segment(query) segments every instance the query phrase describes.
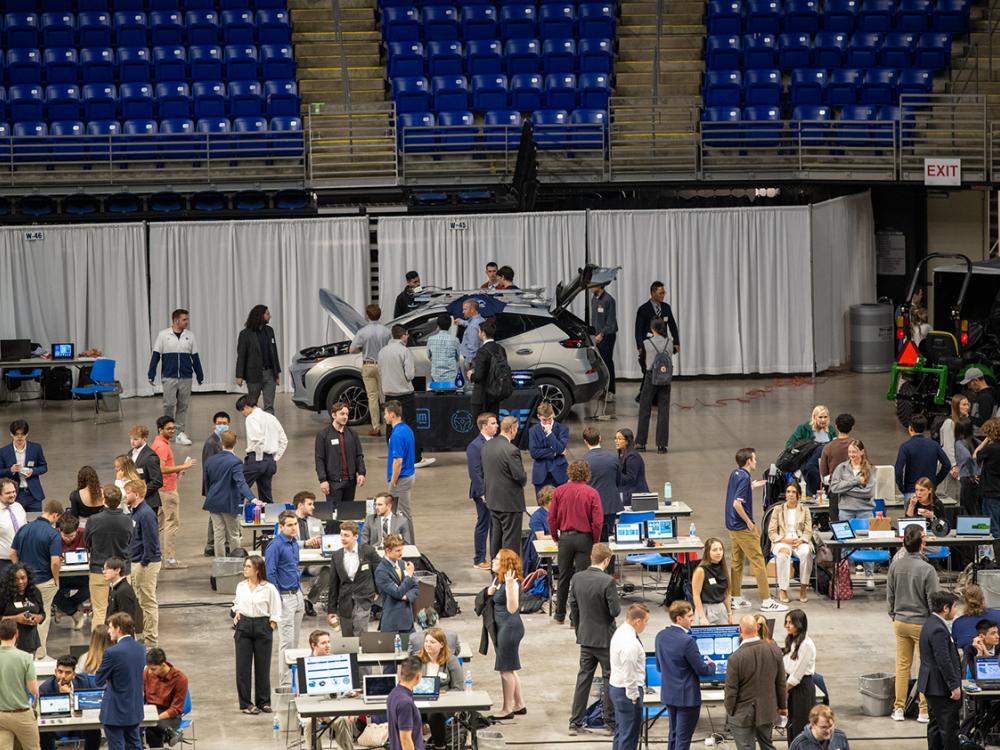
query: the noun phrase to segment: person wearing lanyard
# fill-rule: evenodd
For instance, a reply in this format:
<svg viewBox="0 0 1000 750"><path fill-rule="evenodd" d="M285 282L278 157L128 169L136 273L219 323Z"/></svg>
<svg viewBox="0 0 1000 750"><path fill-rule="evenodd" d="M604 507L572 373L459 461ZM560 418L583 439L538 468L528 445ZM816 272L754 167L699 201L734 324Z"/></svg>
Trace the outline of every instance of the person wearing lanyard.
<svg viewBox="0 0 1000 750"><path fill-rule="evenodd" d="M236 679L240 710L244 714L257 714L261 712L270 712L270 666L274 631L280 624L282 612L282 598L274 585L267 580L265 560L258 555L252 555L245 560L243 568L244 580L238 584L232 608L236 657ZM251 701L251 671L254 675L254 701Z"/></svg>
<svg viewBox="0 0 1000 750"><path fill-rule="evenodd" d="M379 351L391 340L391 333L387 327L378 322L382 314L381 308L375 304L369 304L364 311L369 322L359 330L350 344L349 352L353 354L362 353L362 381L366 391L371 425L370 436L376 437L381 435L381 412L379 406L382 399L381 381L378 360Z"/></svg>
<svg viewBox="0 0 1000 750"><path fill-rule="evenodd" d="M0 449L0 475L15 480L18 486L17 500L27 512L37 512L41 510L42 503L45 497L39 477L47 471L47 465L41 445L27 440L29 425L25 420L14 420L10 426L11 443Z"/></svg>
<svg viewBox="0 0 1000 750"><path fill-rule="evenodd" d="M357 487L364 486L366 479L366 469L362 445L356 433L348 425L350 414L349 404L343 401L336 401L329 409L331 424L316 435L315 446L315 465L321 491L326 497L326 501L332 503L332 510L336 511L340 502L354 502Z"/></svg>
<svg viewBox="0 0 1000 750"><path fill-rule="evenodd" d="M244 463L244 474L247 485L252 486L256 481L259 498L266 503L273 502L271 487L272 478L277 471L277 466L287 447L287 437L281 425L275 416L257 407L256 402L252 401L249 396L243 395L236 401L236 409L246 418L246 455Z"/></svg>
<svg viewBox="0 0 1000 750"><path fill-rule="evenodd" d="M304 602L300 587L298 532L298 519L294 512L285 510L278 516L279 532L268 546L265 555L267 581L271 581L279 590L281 601L281 610L279 634L279 689L291 690L292 676L290 668L286 662L285 652L289 649L297 647L304 611Z"/></svg>
<svg viewBox="0 0 1000 750"><path fill-rule="evenodd" d="M40 746L37 719L28 699L33 699L36 707L39 700L38 682L32 656L16 648L17 626L13 620L2 620L0 624L0 729L4 734L11 733L23 750L38 750Z"/></svg>
<svg viewBox="0 0 1000 750"><path fill-rule="evenodd" d="M6 477L0 477L0 575L12 564L9 555L12 541L19 528L27 523L26 516L23 506L16 501L18 488L15 481Z"/></svg>

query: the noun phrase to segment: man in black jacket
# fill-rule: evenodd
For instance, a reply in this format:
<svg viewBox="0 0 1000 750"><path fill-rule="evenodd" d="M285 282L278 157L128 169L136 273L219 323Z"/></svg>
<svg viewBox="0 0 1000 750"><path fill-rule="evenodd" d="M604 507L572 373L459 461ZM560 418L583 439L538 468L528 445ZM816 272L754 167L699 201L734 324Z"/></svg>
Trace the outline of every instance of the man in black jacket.
<svg viewBox="0 0 1000 750"><path fill-rule="evenodd" d="M959 750L959 718L962 701L962 674L959 656L956 645L951 635L948 623L953 620L957 612L957 597L951 592L940 590L930 594L931 615L922 626L919 640L920 664L918 680L918 690L927 697L930 719L927 729L928 750Z"/></svg>
<svg viewBox="0 0 1000 750"><path fill-rule="evenodd" d="M475 385L471 399L471 412L476 415L486 412L499 414L500 400L490 396L486 391L494 359L501 359L506 360L506 353L502 346L494 340L496 329L496 318L488 318L480 324L479 336L482 343L467 374L470 382Z"/></svg>
<svg viewBox="0 0 1000 750"><path fill-rule="evenodd" d="M650 299L637 309L635 321L635 341L638 353L639 363L644 375L647 368L643 343L650 334L652 320L661 319L666 321L673 341L673 353L677 354L680 350L680 340L678 327L672 312L671 306L665 302L665 288L662 281L654 281L650 288Z"/></svg>
<svg viewBox="0 0 1000 750"><path fill-rule="evenodd" d="M104 575L104 564L108 559L116 558L124 561L126 576L129 572L128 553L133 533L132 518L121 509L122 494L117 486L110 484L103 487L105 506L102 511L89 518L85 528L84 540L89 553L89 572L88 576L92 614L92 627L105 624L109 598L109 585Z"/></svg>
<svg viewBox="0 0 1000 750"><path fill-rule="evenodd" d="M250 400L257 403L263 393L263 409L272 414L275 394L281 372L275 333L268 324L271 318L270 311L266 305L258 304L251 309L244 327L238 336L235 381L238 386L246 382Z"/></svg>
<svg viewBox="0 0 1000 750"><path fill-rule="evenodd" d="M353 521L343 521L340 527L341 548L333 553L329 571L329 590L327 609L327 621L333 627L339 617L342 636L355 636L367 631L372 605L378 594L374 580L374 572L380 561L377 551L369 545L358 545L359 526Z"/></svg>
<svg viewBox="0 0 1000 750"><path fill-rule="evenodd" d="M149 429L144 425L134 425L129 431L131 450L130 455L135 465L140 478L146 483L146 493L145 500L154 511L158 511L161 505L159 490L163 485L162 475L159 457L148 444Z"/></svg>
<svg viewBox="0 0 1000 750"><path fill-rule="evenodd" d="M416 296L421 290L420 274L412 269L405 274L406 285L395 300L393 317L398 318L410 311L419 307L421 303L416 300Z"/></svg>
<svg viewBox="0 0 1000 750"><path fill-rule="evenodd" d="M620 612L620 603L614 579L605 572L613 556L607 544L599 543L592 546L590 557L591 567L572 576L569 589L570 621L576 632L576 641L580 648L580 661L569 724L569 734L574 735L583 728L588 698L598 664L602 671L601 697L606 734L614 735L615 715L608 688L611 670L610 657L610 643L616 627L615 619Z"/></svg>
<svg viewBox="0 0 1000 750"><path fill-rule="evenodd" d="M125 563L123 559L112 557L105 561L104 568L104 576L110 587L110 592L108 602L107 619L118 612L124 612L130 615L136 627L136 633L143 627L143 614L133 588L127 579L123 575Z"/></svg>
<svg viewBox="0 0 1000 750"><path fill-rule="evenodd" d="M349 405L342 401L337 401L330 408L331 425L318 433L315 442L315 467L321 491L325 494L327 502L332 503L332 509L336 510L340 502L352 502L355 498L356 488L364 485L366 477L366 470L362 445L356 433L348 426L349 414Z"/></svg>

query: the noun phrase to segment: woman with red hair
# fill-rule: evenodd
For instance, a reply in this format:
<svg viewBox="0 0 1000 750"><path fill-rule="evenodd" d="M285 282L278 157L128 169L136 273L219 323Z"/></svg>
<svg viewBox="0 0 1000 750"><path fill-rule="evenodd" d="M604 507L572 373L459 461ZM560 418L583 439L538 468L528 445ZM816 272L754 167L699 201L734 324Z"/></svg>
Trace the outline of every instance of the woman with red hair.
<svg viewBox="0 0 1000 750"><path fill-rule="evenodd" d="M519 602L522 577L522 560L516 552L506 548L500 550L492 562L494 578L486 593L492 597L496 627L496 651L495 670L499 672L502 686L503 702L500 712L493 717L498 720L510 719L517 715L525 715L527 711L523 700L518 672L521 667L519 657L519 647L525 633L519 610Z"/></svg>

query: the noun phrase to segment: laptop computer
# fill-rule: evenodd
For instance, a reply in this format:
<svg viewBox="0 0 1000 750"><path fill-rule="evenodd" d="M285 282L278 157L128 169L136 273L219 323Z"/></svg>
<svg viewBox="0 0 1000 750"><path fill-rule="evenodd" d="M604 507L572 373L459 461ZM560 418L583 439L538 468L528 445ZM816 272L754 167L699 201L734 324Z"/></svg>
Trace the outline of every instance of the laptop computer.
<svg viewBox="0 0 1000 750"><path fill-rule="evenodd" d="M64 560L67 565L82 564L89 564L89 552L86 550L70 550L63 553Z"/></svg>
<svg viewBox="0 0 1000 750"><path fill-rule="evenodd" d="M956 536L990 536L990 521L989 517L969 516L957 516Z"/></svg>
<svg viewBox="0 0 1000 750"><path fill-rule="evenodd" d="M353 501L351 502L344 502L340 503L337 509L337 519L341 521L349 520L358 521L364 521L366 516L367 507L367 503L363 501Z"/></svg>
<svg viewBox="0 0 1000 750"><path fill-rule="evenodd" d="M360 650L360 642L358 637L331 637L331 654L357 654Z"/></svg>
<svg viewBox="0 0 1000 750"><path fill-rule="evenodd" d="M1000 689L1000 662L998 662L998 657L994 655L986 657L975 657L974 672L975 682L977 686L984 690L995 690Z"/></svg>
<svg viewBox="0 0 1000 750"><path fill-rule="evenodd" d="M838 542L845 542L857 538L848 520L843 522L832 522L830 525L834 540Z"/></svg>
<svg viewBox="0 0 1000 750"><path fill-rule="evenodd" d="M53 360L70 360L74 359L75 351L75 347L73 343L53 343L51 346L51 356Z"/></svg>
<svg viewBox="0 0 1000 750"><path fill-rule="evenodd" d="M0 361L12 361L30 358L32 351L30 339L10 339L8 340L0 340Z"/></svg>
<svg viewBox="0 0 1000 750"><path fill-rule="evenodd" d="M75 691L72 696L72 705L74 711L100 709L102 700L104 693L104 689L84 689Z"/></svg>
<svg viewBox="0 0 1000 750"><path fill-rule="evenodd" d="M39 712L40 718L45 719L67 717L71 715L71 705L70 694L65 694L41 696L39 699Z"/></svg>
<svg viewBox="0 0 1000 750"><path fill-rule="evenodd" d="M655 519L646 521L646 538L653 541L668 544L675 542L677 539L675 518L667 518Z"/></svg>
<svg viewBox="0 0 1000 750"><path fill-rule="evenodd" d="M926 518L918 517L920 518L900 518L897 522L898 535L901 539L904 535L905 531L908 526L917 526L921 528L926 535L928 532L928 523Z"/></svg>
<svg viewBox="0 0 1000 750"><path fill-rule="evenodd" d="M659 505L659 498L656 492L633 493L631 500L631 509L633 512L640 511L656 511Z"/></svg>
<svg viewBox="0 0 1000 750"><path fill-rule="evenodd" d="M392 653L394 650L394 638L397 633L391 632L366 632L359 635L360 647L363 653L371 654L375 653L382 654ZM405 655L408 649L410 633L401 633L400 636L402 649Z"/></svg>
<svg viewBox="0 0 1000 750"><path fill-rule="evenodd" d="M616 541L619 544L639 544L642 540L642 523L616 523L615 531Z"/></svg>
<svg viewBox="0 0 1000 750"><path fill-rule="evenodd" d="M268 503L263 506L262 521L272 522L277 522L280 513L289 509L285 503Z"/></svg>
<svg viewBox="0 0 1000 750"><path fill-rule="evenodd" d="M436 675L432 677L423 677L412 690L414 701L433 701L438 699L440 695L440 676Z"/></svg>
<svg viewBox="0 0 1000 750"><path fill-rule="evenodd" d="M398 680L397 675L393 674L379 674L377 675L365 675L363 678L363 691L362 698L364 703L373 704L385 703L389 695L397 684Z"/></svg>
<svg viewBox="0 0 1000 750"><path fill-rule="evenodd" d="M334 552L342 548L342 542L339 533L337 534L323 534L321 541L321 551L324 556L331 557Z"/></svg>

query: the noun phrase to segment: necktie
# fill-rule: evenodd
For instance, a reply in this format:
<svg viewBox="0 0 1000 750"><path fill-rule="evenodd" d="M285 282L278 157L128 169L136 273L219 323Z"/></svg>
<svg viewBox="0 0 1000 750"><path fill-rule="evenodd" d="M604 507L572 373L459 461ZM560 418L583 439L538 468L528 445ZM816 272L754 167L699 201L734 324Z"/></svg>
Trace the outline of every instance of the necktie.
<svg viewBox="0 0 1000 750"><path fill-rule="evenodd" d="M12 509L8 505L7 509L13 528L15 535L18 530L20 526L14 513Z"/></svg>
<svg viewBox="0 0 1000 750"><path fill-rule="evenodd" d="M397 574L397 576L401 581L403 577L403 573L401 569L398 564L393 566Z"/></svg>
<svg viewBox="0 0 1000 750"><path fill-rule="evenodd" d="M383 535L383 539L389 535L389 519L383 519L382 524Z"/></svg>

